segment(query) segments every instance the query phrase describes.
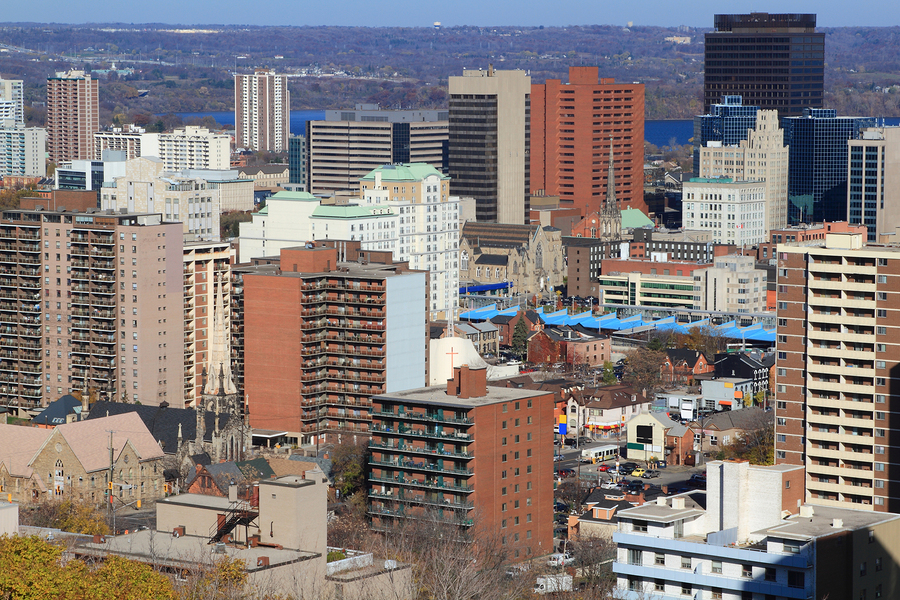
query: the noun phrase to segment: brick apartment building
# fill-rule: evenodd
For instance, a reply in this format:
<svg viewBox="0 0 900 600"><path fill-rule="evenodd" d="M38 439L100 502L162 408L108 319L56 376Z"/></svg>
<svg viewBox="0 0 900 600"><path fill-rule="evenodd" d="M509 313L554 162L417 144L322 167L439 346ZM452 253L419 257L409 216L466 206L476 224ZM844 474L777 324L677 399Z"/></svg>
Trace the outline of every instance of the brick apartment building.
<svg viewBox="0 0 900 600"><path fill-rule="evenodd" d="M560 207L579 207L583 216L600 209L606 196L608 159L612 142L615 168L616 196L623 208L634 208L647 212L643 196L644 90L644 84L618 84L611 78L599 78L599 67L570 67L568 84L550 78L545 84L531 84L531 192L543 190L545 194L560 197Z"/></svg>
<svg viewBox="0 0 900 600"><path fill-rule="evenodd" d="M454 368L454 378L443 385L374 396L370 467L368 478L369 500L368 511L376 529L389 530L404 519L435 519L457 524L467 530L476 525L489 532L499 532L512 561L546 554L553 551L553 467L552 456L553 392L487 386L485 369Z"/></svg>
<svg viewBox="0 0 900 600"><path fill-rule="evenodd" d="M900 310L900 248L893 246L864 246L865 234L826 233L823 247L782 245L777 246L777 343L775 404L776 464L806 465L807 500L820 504L892 512L900 511L900 476L896 471L900 431L892 412L900 381Z"/></svg>
<svg viewBox="0 0 900 600"><path fill-rule="evenodd" d="M159 214L52 211L9 209L0 217L0 343L4 347L0 361L0 403L23 411L44 406L63 395L87 387L101 397L153 405L166 401L178 401L182 398L183 322L181 265L183 241L180 223L162 223Z"/></svg>
<svg viewBox="0 0 900 600"><path fill-rule="evenodd" d="M238 269L243 294L236 306L244 311L236 320L244 345L233 337L233 351L245 360L238 368L252 427L283 432L303 443L312 443L319 439L341 440L341 434L369 434L373 395L420 387L426 382L428 327L428 273L410 270L407 263L392 263L391 251L361 251L359 242L328 242L281 250L280 259L259 259L256 264Z"/></svg>
<svg viewBox="0 0 900 600"><path fill-rule="evenodd" d="M100 130L98 92L99 82L83 71L71 70L67 72L60 72L47 80L47 147L49 159L58 164L62 161L81 159L90 160L93 155L93 132Z"/></svg>

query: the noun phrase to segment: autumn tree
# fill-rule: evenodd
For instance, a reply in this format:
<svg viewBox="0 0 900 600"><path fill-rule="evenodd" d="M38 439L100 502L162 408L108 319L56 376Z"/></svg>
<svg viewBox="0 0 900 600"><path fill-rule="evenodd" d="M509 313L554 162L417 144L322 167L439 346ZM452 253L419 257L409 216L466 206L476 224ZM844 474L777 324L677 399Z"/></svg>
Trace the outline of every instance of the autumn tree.
<svg viewBox="0 0 900 600"><path fill-rule="evenodd" d="M744 431L736 436L734 440L723 449L724 457L728 459L748 460L751 464L764 465L774 465L774 450L775 434L774 421L771 417L772 413L756 409L744 409L748 410L759 410L759 414L745 427Z"/></svg>
<svg viewBox="0 0 900 600"><path fill-rule="evenodd" d="M361 438L354 442L346 442L336 445L332 452L332 475L336 487L344 498L351 496L365 486L365 471L369 455L368 444L367 440Z"/></svg>
<svg viewBox="0 0 900 600"><path fill-rule="evenodd" d="M719 334L718 330L714 326L708 325L693 327L683 340L683 344L685 348L702 352L706 357L708 361L714 361L716 354L724 352L727 347L727 341L725 337Z"/></svg>
<svg viewBox="0 0 900 600"><path fill-rule="evenodd" d="M611 385L617 383L617 378L615 374L615 367L611 361L605 361L602 368L602 381L603 385Z"/></svg>
<svg viewBox="0 0 900 600"><path fill-rule="evenodd" d="M96 534L107 534L109 530L106 518L106 513L95 504L68 498L62 501L50 500L30 506L22 511L22 523L28 525L58 529L68 532L91 535Z"/></svg>
<svg viewBox="0 0 900 600"><path fill-rule="evenodd" d="M63 560L63 547L36 537L2 536L0 540L0 598L22 600L44 600L48 598L75 598L82 600L175 600L175 595L168 579L148 565L115 556L108 557L98 564L89 565L79 560Z"/></svg>
<svg viewBox="0 0 900 600"><path fill-rule="evenodd" d="M665 352L646 349L634 349L626 353L626 366L623 381L645 395L652 395L660 386L662 382L661 369L666 357Z"/></svg>

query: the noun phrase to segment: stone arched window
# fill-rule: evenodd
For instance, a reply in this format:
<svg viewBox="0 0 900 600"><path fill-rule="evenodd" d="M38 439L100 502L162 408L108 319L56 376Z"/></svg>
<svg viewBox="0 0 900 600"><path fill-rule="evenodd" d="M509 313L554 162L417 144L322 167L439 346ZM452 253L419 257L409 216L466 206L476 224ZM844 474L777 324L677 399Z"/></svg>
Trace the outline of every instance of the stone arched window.
<svg viewBox="0 0 900 600"><path fill-rule="evenodd" d="M468 270L468 265L469 257L467 251L462 251L460 258L460 270Z"/></svg>
<svg viewBox="0 0 900 600"><path fill-rule="evenodd" d="M514 261L513 264L513 274L516 275L518 274L518 263Z"/></svg>
<svg viewBox="0 0 900 600"><path fill-rule="evenodd" d="M542 246L543 245L539 244L536 249L535 256L535 266L537 270L543 269L543 253Z"/></svg>

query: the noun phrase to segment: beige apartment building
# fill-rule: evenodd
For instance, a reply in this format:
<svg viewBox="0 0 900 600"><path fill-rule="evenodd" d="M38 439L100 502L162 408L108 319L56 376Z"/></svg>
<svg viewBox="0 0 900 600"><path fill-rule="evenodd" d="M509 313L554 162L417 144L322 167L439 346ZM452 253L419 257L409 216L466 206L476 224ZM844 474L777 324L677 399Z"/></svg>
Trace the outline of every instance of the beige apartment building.
<svg viewBox="0 0 900 600"><path fill-rule="evenodd" d="M87 390L96 397L154 404L181 398L183 365L182 236L180 223L163 223L159 214L21 210L4 210L0 224L0 260L3 266L0 278L0 333L4 350L0 363L0 405L15 407L20 413L43 406L69 392Z"/></svg>
<svg viewBox="0 0 900 600"><path fill-rule="evenodd" d="M221 205L218 187L201 178L188 178L166 171L161 159L153 157L142 157L126 161L124 176L115 178L112 184L104 183L101 193L101 210L122 210L151 213L161 213L165 221L177 221L182 223L185 239L189 241L218 241L220 237L220 221Z"/></svg>
<svg viewBox="0 0 900 600"><path fill-rule="evenodd" d="M857 225L861 224L867 226L869 242L881 241L889 243L898 241L897 235L900 230L900 127L876 127L862 129L860 139L849 139L847 219L850 224Z"/></svg>
<svg viewBox="0 0 900 600"><path fill-rule="evenodd" d="M765 226L767 231L787 227L788 207L788 165L789 147L784 145L784 132L779 126L777 110L761 110L757 112L755 129L748 130L746 139L742 140L738 146L724 146L719 142L709 142L709 147L699 147L699 172L696 176L702 178L716 178L725 177L740 181L761 181L765 183Z"/></svg>
<svg viewBox="0 0 900 600"><path fill-rule="evenodd" d="M57 164L62 161L83 159L90 160L93 155L93 132L100 130L99 115L98 92L99 82L83 71L71 70L67 72L57 72L55 77L47 78L47 114L46 125L48 133L48 142L47 146L49 159Z"/></svg>
<svg viewBox="0 0 900 600"><path fill-rule="evenodd" d="M194 406L203 393L203 371L208 362L213 336L213 310L216 300L216 294L222 294L225 336L230 339L231 331L231 261L232 251L229 242L196 242L184 244L183 261L184 303L184 406Z"/></svg>
<svg viewBox="0 0 900 600"><path fill-rule="evenodd" d="M134 159L142 156L161 158L167 171L178 171L186 169L226 170L230 168L231 139L228 135L212 132L205 128L197 126L189 126L166 133L148 133L142 128L131 125L94 133L94 141L93 160L102 160L103 150L113 150L125 152L126 159Z"/></svg>
<svg viewBox="0 0 900 600"><path fill-rule="evenodd" d="M290 96L285 75L277 75L274 70L262 68L255 70L253 74L235 74L235 147L257 151L286 152L288 148L290 117Z"/></svg>
<svg viewBox="0 0 900 600"><path fill-rule="evenodd" d="M463 70L463 76L449 76L449 173L451 177L451 194L460 197L472 197L476 199L476 219L480 221L514 224L528 223L530 183L530 111L531 77L523 70L494 70L492 66L485 70Z"/></svg>
<svg viewBox="0 0 900 600"><path fill-rule="evenodd" d="M767 276L764 270L756 269L755 257L733 254L715 258L713 266L693 272L694 281L695 307L702 310L746 314L757 314L767 311Z"/></svg>
<svg viewBox="0 0 900 600"><path fill-rule="evenodd" d="M806 466L806 500L819 504L894 512L900 511L899 472L894 460L900 436L900 425L892 414L900 383L900 246L865 246L863 233L827 233L823 247L778 245L777 253L777 347L775 402L776 463Z"/></svg>

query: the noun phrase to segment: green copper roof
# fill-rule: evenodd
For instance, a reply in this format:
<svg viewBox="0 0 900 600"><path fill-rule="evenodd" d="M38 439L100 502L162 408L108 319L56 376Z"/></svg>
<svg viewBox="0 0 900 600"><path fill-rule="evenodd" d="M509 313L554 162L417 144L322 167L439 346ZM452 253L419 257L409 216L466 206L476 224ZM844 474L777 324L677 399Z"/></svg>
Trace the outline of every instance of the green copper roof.
<svg viewBox="0 0 900 600"><path fill-rule="evenodd" d="M732 183L735 181L731 178L726 177L710 178L705 178L695 177L689 179L689 182L704 183Z"/></svg>
<svg viewBox="0 0 900 600"><path fill-rule="evenodd" d="M268 205L266 205L255 214L259 215L266 216L268 215Z"/></svg>
<svg viewBox="0 0 900 600"><path fill-rule="evenodd" d="M311 218L326 218L339 219L380 217L393 215L393 211L391 207L382 205L370 205L366 206L354 205L320 205L311 213Z"/></svg>
<svg viewBox="0 0 900 600"><path fill-rule="evenodd" d="M638 209L628 208L621 210L621 224L623 229L631 229L654 225L653 221Z"/></svg>
<svg viewBox="0 0 900 600"><path fill-rule="evenodd" d="M318 201L320 200L309 192L280 191L271 196L269 200L310 201Z"/></svg>
<svg viewBox="0 0 900 600"><path fill-rule="evenodd" d="M429 176L435 175L444 180L450 180L449 176L443 175L436 169L432 166L426 163L406 163L402 164L396 164L384 165L375 169L360 179L369 181L374 180L376 171L381 173L382 181L419 181Z"/></svg>

